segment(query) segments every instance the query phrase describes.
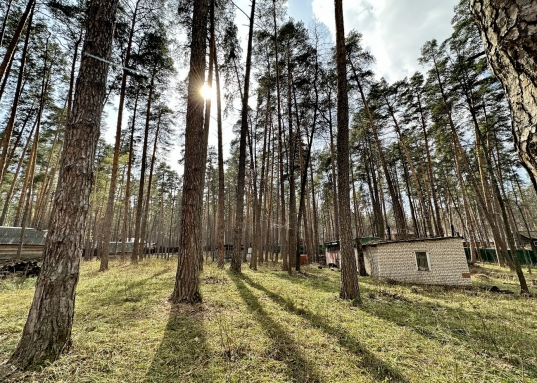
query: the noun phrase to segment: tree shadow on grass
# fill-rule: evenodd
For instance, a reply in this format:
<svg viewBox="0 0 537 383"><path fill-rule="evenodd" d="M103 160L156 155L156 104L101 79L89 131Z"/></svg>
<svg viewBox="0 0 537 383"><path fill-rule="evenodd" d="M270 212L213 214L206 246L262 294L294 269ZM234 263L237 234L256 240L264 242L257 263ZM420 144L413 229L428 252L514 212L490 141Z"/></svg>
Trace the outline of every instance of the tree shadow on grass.
<svg viewBox="0 0 537 383"><path fill-rule="evenodd" d="M162 383L171 382L210 382L215 378L211 376L207 367L210 356L203 327L205 313L202 305L194 305L180 304L172 307L162 340L154 356L150 367L146 375L146 381Z"/></svg>
<svg viewBox="0 0 537 383"><path fill-rule="evenodd" d="M292 382L323 382L322 378L314 365L309 362L304 354L291 338L287 332L278 323L271 319L269 314L264 310L257 297L253 295L241 279L248 279L244 276L239 276L230 272L229 274L236 286L241 297L258 321L263 327L270 338L273 342L275 358L284 362L287 366L287 373Z"/></svg>
<svg viewBox="0 0 537 383"><path fill-rule="evenodd" d="M301 274L286 275L278 274L272 274L276 277L300 286L305 288L319 290L323 292L330 293L338 294L339 286L334 281L327 277L301 273Z"/></svg>
<svg viewBox="0 0 537 383"><path fill-rule="evenodd" d="M151 294L150 290L145 288L145 285L149 282L153 281L160 276L170 272L172 268L166 268L158 272L157 272L150 276L142 279L132 281L126 279L122 285L118 285L114 288L109 288L92 297L94 304L119 306L129 302L138 302L147 296ZM94 292L93 289L82 292L77 292L78 296L80 297L86 294ZM161 280L160 282L169 285L168 281Z"/></svg>
<svg viewBox="0 0 537 383"><path fill-rule="evenodd" d="M362 310L378 318L414 332L425 338L435 341L442 345L453 343L459 344L479 355L491 359L491 364L497 364L498 360L509 364L516 368L520 368L520 352L516 359L508 355L513 348L513 340L510 335L510 326L489 319L479 312L473 312L460 308L455 309L448 306L436 303L425 303L401 299L396 293L379 302L368 302L362 306ZM524 366L526 371L537 376L537 365L529 363ZM528 345L537 344L537 339L528 332L526 341ZM529 356L528 360L535 360L536 356Z"/></svg>
<svg viewBox="0 0 537 383"><path fill-rule="evenodd" d="M288 300L277 294L268 290L263 286L257 283L246 276L242 276L244 281L254 288L263 292L276 303L286 310L310 321L313 326L321 329L329 335L337 339L341 346L361 359L361 367L374 377L376 381L399 382L405 383L409 381L400 371L380 359L368 350L358 341L352 337L342 328L338 328L327 323L325 318L322 317L301 308L297 309L292 301Z"/></svg>

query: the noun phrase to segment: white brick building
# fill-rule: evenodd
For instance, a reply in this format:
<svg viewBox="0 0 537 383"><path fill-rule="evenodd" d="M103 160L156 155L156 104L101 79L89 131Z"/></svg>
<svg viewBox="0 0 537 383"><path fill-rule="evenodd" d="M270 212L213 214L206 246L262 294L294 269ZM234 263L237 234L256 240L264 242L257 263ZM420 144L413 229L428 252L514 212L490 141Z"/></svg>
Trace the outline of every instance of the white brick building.
<svg viewBox="0 0 537 383"><path fill-rule="evenodd" d="M364 245L364 254L366 269L369 275L407 283L412 283L442 285L471 285L470 274L461 238L438 238L414 239L402 241L376 241Z"/></svg>

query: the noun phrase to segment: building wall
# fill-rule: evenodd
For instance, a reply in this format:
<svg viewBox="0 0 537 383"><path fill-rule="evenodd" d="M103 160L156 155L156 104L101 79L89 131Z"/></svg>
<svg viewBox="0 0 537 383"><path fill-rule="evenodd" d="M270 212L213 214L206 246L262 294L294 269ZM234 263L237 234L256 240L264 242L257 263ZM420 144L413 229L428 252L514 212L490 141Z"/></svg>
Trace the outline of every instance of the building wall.
<svg viewBox="0 0 537 383"><path fill-rule="evenodd" d="M366 246L364 250L366 269L371 276L385 278L408 283L432 284L441 285L471 285L468 266L461 240L456 238L447 238L443 239L387 243L382 243L372 246ZM418 271L416 260L415 251L427 251L430 271Z"/></svg>

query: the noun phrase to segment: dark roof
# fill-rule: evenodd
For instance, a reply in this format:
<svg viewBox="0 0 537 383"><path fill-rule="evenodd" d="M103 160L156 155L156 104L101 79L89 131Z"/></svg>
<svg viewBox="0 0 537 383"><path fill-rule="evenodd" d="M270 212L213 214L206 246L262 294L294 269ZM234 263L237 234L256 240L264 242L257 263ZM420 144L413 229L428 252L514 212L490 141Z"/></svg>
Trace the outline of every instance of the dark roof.
<svg viewBox="0 0 537 383"><path fill-rule="evenodd" d="M360 238L360 240L363 246L364 245L373 241L381 241L381 239L376 237L364 237ZM340 241L338 240L333 240L335 241L324 242L324 246L332 247L336 247L340 245ZM357 238L356 238L352 240L355 242Z"/></svg>
<svg viewBox="0 0 537 383"><path fill-rule="evenodd" d="M417 242L436 241L450 239L458 239L462 241L462 238L458 237L432 237L430 238L417 238L401 240L394 240L390 241L386 240L372 241L363 245L364 247L367 246L374 246L388 244L404 243L409 242Z"/></svg>
<svg viewBox="0 0 537 383"><path fill-rule="evenodd" d="M20 227L8 227L0 226L0 245L10 245L19 244L22 228ZM45 243L46 231L42 231L31 228L27 228L24 230L23 245L44 245Z"/></svg>

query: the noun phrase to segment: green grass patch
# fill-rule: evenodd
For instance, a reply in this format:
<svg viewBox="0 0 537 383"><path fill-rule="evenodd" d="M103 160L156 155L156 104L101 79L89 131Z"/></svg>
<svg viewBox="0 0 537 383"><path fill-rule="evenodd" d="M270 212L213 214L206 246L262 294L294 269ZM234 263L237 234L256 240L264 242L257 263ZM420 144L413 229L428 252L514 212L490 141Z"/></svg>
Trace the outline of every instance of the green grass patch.
<svg viewBox="0 0 537 383"><path fill-rule="evenodd" d="M110 272L98 273L98 262L83 262L77 296L72 349L56 362L33 372L18 372L9 376L6 382L361 382L537 382L537 299L520 295L512 273L494 266L483 266L473 270L473 286L466 289L397 284L371 278L360 278L363 305L356 307L338 298L340 276L337 272L312 266L303 268L303 273L290 276L276 265L264 265L254 272L244 265L242 276L219 270L212 264L206 265L201 278L202 304L171 306L167 300L174 286L176 261L148 260L136 265L112 261ZM0 363L8 359L20 336L32 298L35 279L8 279L0 281ZM503 293L487 291L492 286L497 286ZM537 289L532 285L532 293L537 296Z"/></svg>

